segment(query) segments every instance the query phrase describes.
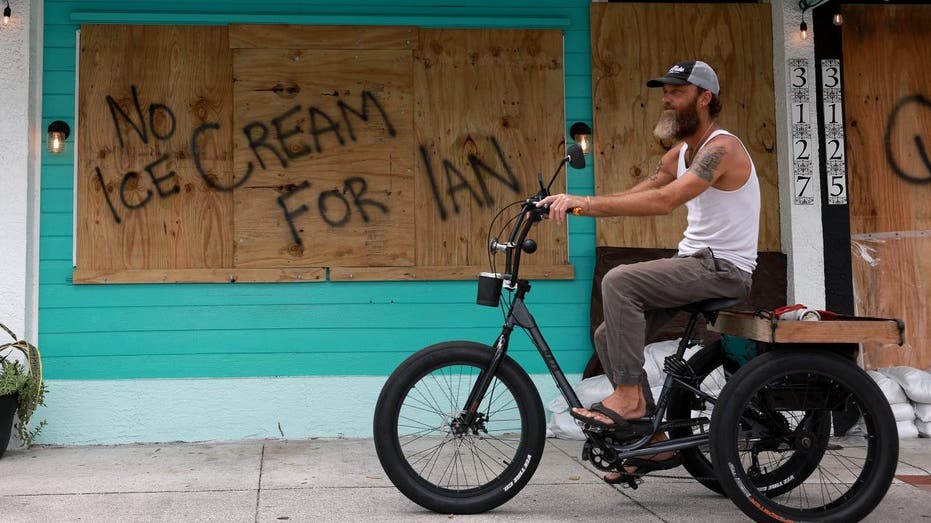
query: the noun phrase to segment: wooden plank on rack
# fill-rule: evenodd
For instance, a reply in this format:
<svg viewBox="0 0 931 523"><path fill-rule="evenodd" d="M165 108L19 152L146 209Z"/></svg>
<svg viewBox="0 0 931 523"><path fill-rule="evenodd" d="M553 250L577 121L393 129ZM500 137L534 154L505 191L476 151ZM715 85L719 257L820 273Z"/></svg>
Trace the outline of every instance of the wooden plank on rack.
<svg viewBox="0 0 931 523"><path fill-rule="evenodd" d="M855 343L876 342L888 344L893 343L898 344L901 340L900 326L898 321L893 319L844 317L834 320L808 321L776 320L775 327L770 319L757 317L750 313L742 313L722 311L707 328L712 331L766 342L785 343Z"/></svg>

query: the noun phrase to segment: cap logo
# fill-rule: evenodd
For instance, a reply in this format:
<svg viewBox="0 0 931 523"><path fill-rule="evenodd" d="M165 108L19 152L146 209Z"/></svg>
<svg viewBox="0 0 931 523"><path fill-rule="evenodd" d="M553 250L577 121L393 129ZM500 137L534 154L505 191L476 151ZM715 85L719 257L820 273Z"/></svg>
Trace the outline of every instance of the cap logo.
<svg viewBox="0 0 931 523"><path fill-rule="evenodd" d="M674 73L683 73L685 72L685 68L681 66L677 65L674 65L668 72L667 74Z"/></svg>

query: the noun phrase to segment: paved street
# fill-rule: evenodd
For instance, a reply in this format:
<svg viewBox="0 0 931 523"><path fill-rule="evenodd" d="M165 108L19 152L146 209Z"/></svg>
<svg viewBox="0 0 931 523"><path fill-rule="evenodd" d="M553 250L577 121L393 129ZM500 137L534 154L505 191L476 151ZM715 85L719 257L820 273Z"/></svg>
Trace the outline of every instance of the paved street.
<svg viewBox="0 0 931 523"><path fill-rule="evenodd" d="M428 512L404 498L389 482L377 461L372 440L274 440L77 447L35 447L27 451L8 451L0 461L0 521L219 521L232 522L329 521L553 521L693 521L698 514L705 520L720 522L747 520L728 499L716 495L688 477L682 468L666 472L662 477L648 477L638 490L621 489L603 483L598 472L578 460L582 442L550 439L539 469L527 487L509 503L489 513L470 516L453 516ZM882 503L868 521L921 521L931 517L931 439L903 440L898 475L919 486L897 479Z"/></svg>

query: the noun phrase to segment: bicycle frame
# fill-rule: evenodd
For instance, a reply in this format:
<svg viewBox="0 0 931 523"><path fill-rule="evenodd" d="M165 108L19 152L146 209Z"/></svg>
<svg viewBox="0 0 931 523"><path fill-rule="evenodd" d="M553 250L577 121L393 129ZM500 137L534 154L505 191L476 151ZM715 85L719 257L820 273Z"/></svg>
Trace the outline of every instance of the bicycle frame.
<svg viewBox="0 0 931 523"><path fill-rule="evenodd" d="M505 287L515 293L506 314L504 326L493 347L495 352L488 367L481 371L463 409L462 426L469 427L476 418L478 408L507 352L510 337L515 327L520 327L526 330L546 365L557 386L570 408L579 408L583 406L569 383L534 318L525 304L525 297L531 287L529 281L519 279L520 257L526 237L533 225L542 220L546 210L536 207L537 197L526 200L522 207L521 213L506 244L493 244L492 248L504 251L506 255L505 269L508 280ZM627 458L694 447L708 441L708 434L702 434L650 444L653 437L663 429L674 428L676 424L663 424L669 397L669 391L675 386L684 387L704 400L713 404L717 400L681 377L667 371L672 364L667 360L665 381L653 415L651 433L627 445L607 444L602 436L585 432L587 441L598 448L612 452L614 461ZM670 357L685 365L683 358L686 349L693 345L690 340L699 312L693 312L675 354ZM684 420L689 424L695 420Z"/></svg>

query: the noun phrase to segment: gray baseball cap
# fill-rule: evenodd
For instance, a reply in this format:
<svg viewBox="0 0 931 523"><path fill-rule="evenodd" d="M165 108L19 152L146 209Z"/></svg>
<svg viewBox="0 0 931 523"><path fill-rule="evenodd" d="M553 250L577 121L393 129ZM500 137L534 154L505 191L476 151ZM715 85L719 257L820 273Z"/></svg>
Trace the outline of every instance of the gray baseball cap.
<svg viewBox="0 0 931 523"><path fill-rule="evenodd" d="M660 87L665 84L682 85L689 83L710 91L715 95L719 94L720 88L718 78L714 70L706 62L693 60L678 62L671 67L664 76L649 80L646 84L649 87Z"/></svg>

